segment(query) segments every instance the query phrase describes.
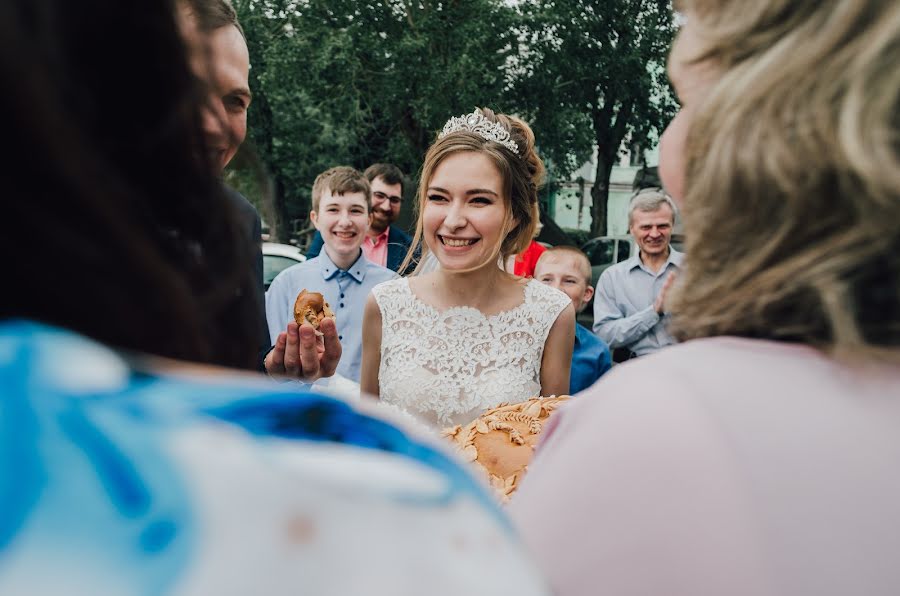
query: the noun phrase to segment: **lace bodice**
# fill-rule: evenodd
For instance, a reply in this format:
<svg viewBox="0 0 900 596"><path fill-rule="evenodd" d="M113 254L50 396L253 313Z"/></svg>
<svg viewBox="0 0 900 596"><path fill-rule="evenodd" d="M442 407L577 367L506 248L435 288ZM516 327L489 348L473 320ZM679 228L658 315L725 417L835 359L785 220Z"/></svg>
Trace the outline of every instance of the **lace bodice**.
<svg viewBox="0 0 900 596"><path fill-rule="evenodd" d="M540 394L540 367L545 341L553 322L570 302L568 295L530 279L525 288L524 300L519 306L488 317L473 307L454 307L441 312L419 299L410 289L408 279L402 278L380 284L372 290L382 315L382 335L379 374L380 398L438 426L468 423L485 410L503 402L516 403Z"/></svg>

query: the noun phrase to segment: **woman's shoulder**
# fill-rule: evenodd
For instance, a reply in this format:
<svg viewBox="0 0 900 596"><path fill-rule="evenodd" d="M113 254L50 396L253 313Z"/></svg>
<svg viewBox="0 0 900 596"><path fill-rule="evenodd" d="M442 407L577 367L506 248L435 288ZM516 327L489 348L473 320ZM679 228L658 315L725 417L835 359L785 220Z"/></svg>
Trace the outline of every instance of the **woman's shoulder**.
<svg viewBox="0 0 900 596"><path fill-rule="evenodd" d="M719 407L769 403L781 408L790 403L799 403L795 396L816 395L820 406L830 401L837 403L849 396L883 392L900 395L900 372L889 367L872 364L854 365L842 362L810 346L802 344L726 336L697 339L665 348L655 353L616 366L591 388L583 392L586 397L604 395L604 402L621 400L639 408L656 399L634 389L649 378L659 379L665 384L662 400L668 403L683 402L714 404Z"/></svg>
<svg viewBox="0 0 900 596"><path fill-rule="evenodd" d="M525 298L526 302L539 305L543 308L551 307L554 317L558 315L567 305L571 303L571 299L566 294L559 290L542 283L534 279L530 279L526 282L525 291Z"/></svg>
<svg viewBox="0 0 900 596"><path fill-rule="evenodd" d="M401 277L394 277L394 278L383 281L375 285L371 290L377 299L383 296L396 295L405 294L409 292L409 282L407 278Z"/></svg>

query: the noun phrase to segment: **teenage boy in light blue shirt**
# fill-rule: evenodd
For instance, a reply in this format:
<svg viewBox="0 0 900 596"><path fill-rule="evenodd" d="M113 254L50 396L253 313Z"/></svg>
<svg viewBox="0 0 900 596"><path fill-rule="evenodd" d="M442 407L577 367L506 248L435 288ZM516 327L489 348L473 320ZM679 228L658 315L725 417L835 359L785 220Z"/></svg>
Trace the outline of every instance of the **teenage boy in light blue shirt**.
<svg viewBox="0 0 900 596"><path fill-rule="evenodd" d="M266 313L272 342L293 318L293 307L297 296L301 290L320 292L335 313L338 336L342 347L342 354L336 373L355 382L359 382L362 347L362 320L366 298L370 290L377 284L398 277L395 272L369 262L363 254L361 247L372 219L370 202L371 192L368 180L354 168L340 166L328 170L317 177L313 185L311 220L324 239L324 249L319 256L285 269L273 281L266 295Z"/></svg>
<svg viewBox="0 0 900 596"><path fill-rule="evenodd" d="M540 282L558 289L567 294L571 299L576 312L582 311L593 295L594 289L591 283L591 266L587 256L579 249L569 246L560 246L548 249L540 257L535 267L534 278ZM611 355L608 345L589 330L576 322L576 330L570 377L570 386L569 393L573 395L589 387L612 367Z"/></svg>

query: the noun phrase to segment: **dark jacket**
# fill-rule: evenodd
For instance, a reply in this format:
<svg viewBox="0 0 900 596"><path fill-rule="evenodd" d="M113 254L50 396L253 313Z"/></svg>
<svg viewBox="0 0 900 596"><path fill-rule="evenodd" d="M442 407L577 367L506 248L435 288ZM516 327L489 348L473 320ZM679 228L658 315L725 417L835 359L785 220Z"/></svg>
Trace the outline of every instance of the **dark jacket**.
<svg viewBox="0 0 900 596"><path fill-rule="evenodd" d="M412 238L400 229L395 226L390 226L388 230L388 243L387 250L386 267L394 271L398 271L412 243ZM316 231L309 248L306 254L307 258L313 258L319 255L323 245L323 241L320 233ZM413 260L407 268L401 275L406 275L412 272L417 260Z"/></svg>
<svg viewBox="0 0 900 596"><path fill-rule="evenodd" d="M252 289L257 308L260 329L258 350L259 356L258 365L261 371L265 370L263 360L271 347L265 309L265 292L263 280L263 264L261 226L260 216L255 208L243 195L224 184L224 193L234 207L239 219L242 231L245 236L248 250L251 251L251 264L254 283Z"/></svg>

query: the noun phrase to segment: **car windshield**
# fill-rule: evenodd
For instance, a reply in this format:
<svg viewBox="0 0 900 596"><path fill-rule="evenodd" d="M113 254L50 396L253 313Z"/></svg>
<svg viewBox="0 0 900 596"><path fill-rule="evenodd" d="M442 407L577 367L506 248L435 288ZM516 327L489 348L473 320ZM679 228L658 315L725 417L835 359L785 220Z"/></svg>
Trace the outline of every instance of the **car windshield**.
<svg viewBox="0 0 900 596"><path fill-rule="evenodd" d="M275 255L264 255L263 263L264 265L264 278L265 286L268 287L277 275L283 270L298 263L298 260L283 256Z"/></svg>
<svg viewBox="0 0 900 596"><path fill-rule="evenodd" d="M614 249L615 244L613 240L599 239L589 248L589 252L588 256L592 265L602 265L611 263L613 259Z"/></svg>

